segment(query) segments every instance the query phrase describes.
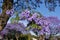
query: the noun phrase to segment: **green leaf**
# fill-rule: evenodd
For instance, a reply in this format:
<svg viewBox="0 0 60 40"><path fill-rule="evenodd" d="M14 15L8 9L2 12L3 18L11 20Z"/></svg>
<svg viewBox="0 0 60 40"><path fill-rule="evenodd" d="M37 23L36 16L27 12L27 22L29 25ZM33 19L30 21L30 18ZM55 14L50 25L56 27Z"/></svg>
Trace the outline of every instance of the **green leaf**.
<svg viewBox="0 0 60 40"><path fill-rule="evenodd" d="M33 22L29 25L33 28L35 28L41 30L42 28L43 27L39 26Z"/></svg>
<svg viewBox="0 0 60 40"><path fill-rule="evenodd" d="M11 23L14 23L15 18L12 18L11 21Z"/></svg>
<svg viewBox="0 0 60 40"><path fill-rule="evenodd" d="M19 17L16 17L15 20L19 20Z"/></svg>
<svg viewBox="0 0 60 40"><path fill-rule="evenodd" d="M17 20L19 20L19 16L17 12L16 11L16 16L15 20L19 21Z"/></svg>
<svg viewBox="0 0 60 40"><path fill-rule="evenodd" d="M31 22L33 23L29 25L33 28L37 28L39 26L33 22Z"/></svg>

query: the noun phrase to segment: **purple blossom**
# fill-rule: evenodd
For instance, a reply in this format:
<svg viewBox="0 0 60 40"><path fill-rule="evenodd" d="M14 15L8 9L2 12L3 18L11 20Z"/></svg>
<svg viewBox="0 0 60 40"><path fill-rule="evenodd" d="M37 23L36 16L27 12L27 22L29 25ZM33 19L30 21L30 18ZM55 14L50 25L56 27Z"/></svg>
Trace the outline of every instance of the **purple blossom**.
<svg viewBox="0 0 60 40"><path fill-rule="evenodd" d="M29 21L36 20L38 16L38 15L39 14L35 13L29 18L28 19Z"/></svg>
<svg viewBox="0 0 60 40"><path fill-rule="evenodd" d="M49 19L51 23L59 25L57 24L60 24L60 20L56 17L48 17L48 21Z"/></svg>
<svg viewBox="0 0 60 40"><path fill-rule="evenodd" d="M60 25L51 25L50 27L51 35L55 35L59 33L60 33Z"/></svg>
<svg viewBox="0 0 60 40"><path fill-rule="evenodd" d="M24 25L21 23L17 23L19 24L13 23L15 24L7 24L5 28L0 32L4 35L5 35L9 33L9 29L10 30L14 31L12 30L20 31L23 35L24 32L21 31L26 31Z"/></svg>
<svg viewBox="0 0 60 40"><path fill-rule="evenodd" d="M29 20L27 21L32 21L32 17L31 17L27 19Z"/></svg>
<svg viewBox="0 0 60 40"><path fill-rule="evenodd" d="M2 35L6 35L8 32L8 30L7 29L3 29L1 32Z"/></svg>
<svg viewBox="0 0 60 40"><path fill-rule="evenodd" d="M34 20L36 24L39 24L41 22L40 18L36 18L36 20ZM39 23L39 21L40 21L40 22Z"/></svg>
<svg viewBox="0 0 60 40"><path fill-rule="evenodd" d="M43 29L39 31L38 34L40 35L44 35L44 29Z"/></svg>
<svg viewBox="0 0 60 40"><path fill-rule="evenodd" d="M44 31L49 33L50 31L49 27L45 27L44 29L46 30Z"/></svg>
<svg viewBox="0 0 60 40"><path fill-rule="evenodd" d="M12 10L7 10L6 13L7 14L11 16L13 15L14 9L10 9Z"/></svg>
<svg viewBox="0 0 60 40"><path fill-rule="evenodd" d="M30 11L28 10L26 10L20 14L20 19L26 19L30 17Z"/></svg>
<svg viewBox="0 0 60 40"><path fill-rule="evenodd" d="M32 16L30 15L30 11L29 10L26 10L24 11L20 14L20 19L27 19L29 21L33 22L34 21L36 25L37 24L38 26L42 26L42 29L41 30L39 30L35 28L32 28L30 30L26 30L24 24L21 23L7 24L6 27L1 31L2 34L8 34L9 33L9 30L12 30L13 31L13 30L20 31L22 34L27 34L28 33L28 31L31 31L31 30L37 32L39 35L44 35L44 33L48 39L47 35L50 36L50 33L51 35L55 35L55 34L60 33L60 25L59 24L60 24L60 20L57 17L38 17L39 15L38 13L34 13L34 14L32 14ZM11 15L13 14L13 9L9 10L6 11L6 14ZM32 21L32 20L34 20ZM55 24L57 24L55 25ZM13 29L13 30L12 30Z"/></svg>
<svg viewBox="0 0 60 40"><path fill-rule="evenodd" d="M46 19L48 18L43 17L45 18L40 17L42 18L36 18L36 20L34 20L36 24L38 24L42 26L46 26L50 24L50 21Z"/></svg>

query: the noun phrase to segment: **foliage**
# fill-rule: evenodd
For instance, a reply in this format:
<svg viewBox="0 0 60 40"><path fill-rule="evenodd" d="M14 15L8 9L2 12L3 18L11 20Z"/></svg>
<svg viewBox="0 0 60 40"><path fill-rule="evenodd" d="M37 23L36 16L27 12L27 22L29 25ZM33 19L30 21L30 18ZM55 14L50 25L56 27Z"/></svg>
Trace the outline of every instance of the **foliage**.
<svg viewBox="0 0 60 40"><path fill-rule="evenodd" d="M14 22L6 25L6 27L1 32L2 35L8 35L8 34L11 34L12 36L15 35L18 32L20 34L21 33L21 34L30 34L30 31L33 31L37 36L40 36L40 35L45 35L45 38L49 38L50 37L50 35L56 35L56 34L60 33L59 27L60 28L60 25L59 25L60 24L60 20L57 18L56 17L44 17L44 16L40 16L40 14L36 12L31 14L31 12L29 10L26 10L20 13L20 15L18 15L18 13L15 13L16 14L16 17L11 19L11 22ZM25 25L23 23L18 23L19 20L27 20L29 23L27 24L27 27L25 27ZM18 21L16 22L16 21ZM9 14L8 15L9 15ZM15 20L15 21L14 20ZM57 25L57 26L56 26ZM59 25L59 26L58 25Z"/></svg>
<svg viewBox="0 0 60 40"><path fill-rule="evenodd" d="M50 11L55 11L55 9L57 6L60 6L60 0L16 0L16 1L14 0L14 2L13 3L14 5L13 6L14 6L14 9L16 9L17 12L17 9L21 8L20 9L27 9L27 8L32 10L32 9L36 9L36 8L41 6L41 4L45 4L46 8L48 8ZM57 4L57 2L59 3ZM59 5L58 4L59 4ZM18 7L18 8L17 7ZM16 8L17 8L17 9Z"/></svg>

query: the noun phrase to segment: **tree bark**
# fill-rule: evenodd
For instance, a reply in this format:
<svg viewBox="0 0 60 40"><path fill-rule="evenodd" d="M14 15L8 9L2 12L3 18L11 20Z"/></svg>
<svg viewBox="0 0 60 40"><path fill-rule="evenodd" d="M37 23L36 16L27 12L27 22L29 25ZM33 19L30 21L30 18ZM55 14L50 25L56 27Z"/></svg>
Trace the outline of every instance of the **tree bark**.
<svg viewBox="0 0 60 40"><path fill-rule="evenodd" d="M2 14L0 14L0 31L6 26L7 22L10 17L10 16L6 14L6 10L11 9L12 9L13 5L13 1L11 0L4 0L2 8Z"/></svg>
<svg viewBox="0 0 60 40"><path fill-rule="evenodd" d="M45 40L45 36L44 35L40 35L39 40Z"/></svg>

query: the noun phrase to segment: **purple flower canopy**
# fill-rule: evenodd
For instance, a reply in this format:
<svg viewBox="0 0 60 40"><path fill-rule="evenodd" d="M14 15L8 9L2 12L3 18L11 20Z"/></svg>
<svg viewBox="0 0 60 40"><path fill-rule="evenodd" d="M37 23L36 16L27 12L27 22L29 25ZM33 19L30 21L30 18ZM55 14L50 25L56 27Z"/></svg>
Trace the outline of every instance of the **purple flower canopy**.
<svg viewBox="0 0 60 40"><path fill-rule="evenodd" d="M34 20L37 25L41 25L43 28L42 29L43 31L40 30L40 32L39 32L40 34L46 34L46 33L50 35L51 34L53 33L54 34L54 33L59 33L59 32L57 32L57 30L59 31L59 29L58 28L60 28L60 26L57 28L57 26L54 27L54 25L59 25L60 24L60 20L57 17L45 17L43 16L43 17L38 17L38 13L34 13L31 16L30 13L27 14L27 13L23 13L23 14L26 14L26 16L23 15L23 19L24 17L27 17L28 14L30 15L30 17L26 18L28 21L33 22L32 20ZM53 27L56 28L57 30L53 29ZM53 26L51 27L52 24ZM50 27L51 27L51 28ZM53 31L52 30L53 30ZM53 32L54 31L54 32Z"/></svg>
<svg viewBox="0 0 60 40"><path fill-rule="evenodd" d="M9 29L10 30L14 31L13 30L19 31L23 34L25 32L26 32L24 25L21 23L15 24L17 23L11 24L12 23L8 24L7 24L5 28L0 32L4 35L5 35L9 33Z"/></svg>
<svg viewBox="0 0 60 40"><path fill-rule="evenodd" d="M34 13L30 15L30 12L27 14L27 12L21 13L21 16L23 20L23 18L25 17L25 19L26 19L31 22L35 21L36 24L42 26L42 29L38 31L37 29L39 35L41 35L46 33L50 35L50 29L49 28L50 21L49 20L48 21L46 17L40 17L39 15L41 14L38 14L38 13ZM24 14L23 16L22 14ZM29 16L28 15L29 14ZM32 20L34 20L32 21ZM26 15L26 16L25 16ZM27 16L28 16L28 17ZM43 31L42 31L43 30Z"/></svg>
<svg viewBox="0 0 60 40"><path fill-rule="evenodd" d="M60 25L60 20L56 17L48 17L48 18L50 21L51 22L58 25L59 23Z"/></svg>
<svg viewBox="0 0 60 40"><path fill-rule="evenodd" d="M30 25L29 23L32 22L35 22L31 25L37 24L35 25L38 25L38 27L42 27L41 30L39 30L35 28L30 28L30 30L26 30L27 27L29 27L29 26L25 27L25 25L21 23L13 23L12 25L12 23L5 25L7 26L3 29L4 30L0 32L3 34L8 34L10 29L11 31L12 29L18 31L19 31L23 34L25 34L29 33L32 29L33 33L36 29L38 31L36 32L40 35L45 35L43 34L47 35L45 36L50 35L48 36L56 34L60 32L60 20L56 17L47 17L41 16L43 17L38 16L41 14L36 13L30 14L32 13L28 10L26 10L22 12L21 13L19 16L20 19L18 20L27 20L29 22L27 25L29 24ZM6 14L11 15L13 14L12 8L11 10L7 10L6 13ZM48 38L48 37L47 36L47 38Z"/></svg>

